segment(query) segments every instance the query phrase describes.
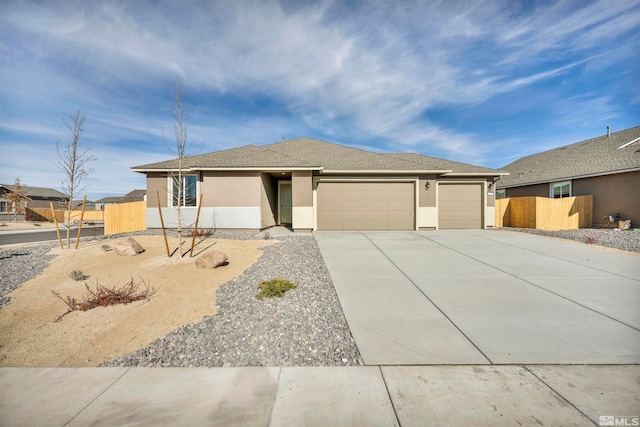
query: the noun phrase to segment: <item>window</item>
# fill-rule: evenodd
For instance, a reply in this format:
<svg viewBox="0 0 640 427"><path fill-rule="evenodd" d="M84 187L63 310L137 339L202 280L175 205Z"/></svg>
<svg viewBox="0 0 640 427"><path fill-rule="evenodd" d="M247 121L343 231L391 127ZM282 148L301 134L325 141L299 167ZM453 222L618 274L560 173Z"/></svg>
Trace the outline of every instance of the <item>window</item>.
<svg viewBox="0 0 640 427"><path fill-rule="evenodd" d="M571 193L571 184L570 180L565 182L551 183L551 198L561 198L570 197Z"/></svg>
<svg viewBox="0 0 640 427"><path fill-rule="evenodd" d="M172 196L172 206L178 206L178 205L190 207L195 207L197 202L197 189L198 175L183 175L182 180L183 181L182 188L182 194L179 193L179 185L178 176L171 176L172 188L171 194Z"/></svg>
<svg viewBox="0 0 640 427"><path fill-rule="evenodd" d="M506 190L504 189L499 189L497 190L496 191L496 199L502 199L506 198Z"/></svg>

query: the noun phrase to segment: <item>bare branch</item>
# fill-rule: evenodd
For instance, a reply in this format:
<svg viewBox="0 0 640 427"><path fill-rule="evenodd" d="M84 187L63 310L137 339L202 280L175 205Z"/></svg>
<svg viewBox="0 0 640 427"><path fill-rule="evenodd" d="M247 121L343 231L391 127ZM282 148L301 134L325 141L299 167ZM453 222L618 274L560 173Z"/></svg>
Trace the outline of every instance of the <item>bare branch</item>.
<svg viewBox="0 0 640 427"><path fill-rule="evenodd" d="M70 229L72 225L71 216L73 197L84 192L88 184L83 184L83 180L94 170L85 167L88 162L96 160L89 147L79 152L79 141L84 132L84 126L85 118L78 109L75 113L69 113L69 121L63 118L62 122L69 130L71 138L71 143L61 148L59 139L56 143L56 149L60 160L55 164L63 173L65 178L62 182L62 191L68 198L66 206L66 215L65 226L67 229L67 247L70 248Z"/></svg>

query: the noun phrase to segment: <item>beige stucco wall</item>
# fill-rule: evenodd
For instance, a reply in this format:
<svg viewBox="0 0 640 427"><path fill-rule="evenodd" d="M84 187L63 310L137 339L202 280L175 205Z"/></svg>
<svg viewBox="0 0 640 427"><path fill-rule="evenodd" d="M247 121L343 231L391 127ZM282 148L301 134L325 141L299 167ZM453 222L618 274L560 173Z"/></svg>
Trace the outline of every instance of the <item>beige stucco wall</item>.
<svg viewBox="0 0 640 427"><path fill-rule="evenodd" d="M545 197L549 197L549 186L548 182L543 184L539 184L528 186L519 187L507 188L505 198L517 197L525 197L532 196Z"/></svg>
<svg viewBox="0 0 640 427"><path fill-rule="evenodd" d="M270 174L262 173L261 176L261 199L260 203L261 213L261 226L264 228L276 225L276 219L277 205L278 201L277 196L276 185L274 185L274 179Z"/></svg>
<svg viewBox="0 0 640 427"><path fill-rule="evenodd" d="M166 173L147 173L147 207L157 207L157 199L156 192L159 194L161 207L167 207L168 198L167 193L167 177Z"/></svg>
<svg viewBox="0 0 640 427"><path fill-rule="evenodd" d="M436 207L436 184L435 175L423 175L419 177L418 190L418 207ZM430 184L430 188L426 189L427 182L431 183Z"/></svg>
<svg viewBox="0 0 640 427"><path fill-rule="evenodd" d="M262 181L260 172L225 172L205 171L202 176L201 191L203 195L203 206L212 207L261 207L261 197Z"/></svg>
<svg viewBox="0 0 640 427"><path fill-rule="evenodd" d="M572 181L572 195L576 196L583 195L593 195L593 222L594 226L603 226L607 224L603 217L616 213L620 213L623 220L630 219L633 226L640 226L640 171L619 174L602 176L589 178L577 179Z"/></svg>
<svg viewBox="0 0 640 427"><path fill-rule="evenodd" d="M313 206L313 192L312 171L294 171L292 174L292 207L309 207Z"/></svg>

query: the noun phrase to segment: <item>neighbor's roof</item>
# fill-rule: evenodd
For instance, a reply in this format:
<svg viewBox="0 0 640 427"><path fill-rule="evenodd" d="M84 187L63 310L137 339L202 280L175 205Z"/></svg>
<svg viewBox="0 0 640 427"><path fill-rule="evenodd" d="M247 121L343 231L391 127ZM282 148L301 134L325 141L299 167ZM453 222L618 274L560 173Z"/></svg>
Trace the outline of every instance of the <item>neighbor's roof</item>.
<svg viewBox="0 0 640 427"><path fill-rule="evenodd" d="M610 174L636 170L640 170L640 126L636 127L576 143L525 157L524 157L502 168L511 174L503 178L497 184L497 188L504 188L556 181L574 178Z"/></svg>
<svg viewBox="0 0 640 427"><path fill-rule="evenodd" d="M380 154L305 137L261 146L248 145L236 148L183 158L183 169L190 170L241 168L253 169L268 168L294 168L320 170L324 172L367 171L397 171L401 172L420 171L429 171L435 173L456 173L497 174L501 172L492 169L414 154ZM177 158L167 161L134 167L133 171L146 172L176 170L178 166Z"/></svg>
<svg viewBox="0 0 640 427"><path fill-rule="evenodd" d="M143 201L146 194L146 190L142 189L137 189L139 190L134 190L128 193L124 196L115 196L105 197L100 199L95 202L104 204L111 203L123 203L139 201Z"/></svg>
<svg viewBox="0 0 640 427"><path fill-rule="evenodd" d="M49 188L35 187L20 184L26 196L32 199L35 198L44 198L63 199L67 199L67 196L61 192L57 190ZM5 188L10 191L12 190L13 184L0 184L0 186Z"/></svg>

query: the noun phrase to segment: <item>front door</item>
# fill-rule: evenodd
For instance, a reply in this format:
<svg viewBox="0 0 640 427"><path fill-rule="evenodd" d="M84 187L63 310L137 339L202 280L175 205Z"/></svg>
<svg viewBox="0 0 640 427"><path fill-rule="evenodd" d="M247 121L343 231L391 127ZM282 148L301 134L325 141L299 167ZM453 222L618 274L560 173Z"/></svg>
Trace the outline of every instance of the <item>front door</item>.
<svg viewBox="0 0 640 427"><path fill-rule="evenodd" d="M279 224L292 224L292 189L290 181L279 181Z"/></svg>

